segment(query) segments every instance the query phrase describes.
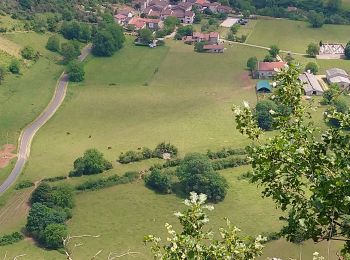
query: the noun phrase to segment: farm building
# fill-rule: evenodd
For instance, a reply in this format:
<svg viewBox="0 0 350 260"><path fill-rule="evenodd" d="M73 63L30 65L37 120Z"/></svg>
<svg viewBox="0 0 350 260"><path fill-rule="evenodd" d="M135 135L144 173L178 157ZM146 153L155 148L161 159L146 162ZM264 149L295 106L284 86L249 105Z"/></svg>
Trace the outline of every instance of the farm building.
<svg viewBox="0 0 350 260"><path fill-rule="evenodd" d="M258 78L262 79L265 78L270 78L276 75L280 69L284 68L288 64L284 62L259 62L258 65L257 74Z"/></svg>
<svg viewBox="0 0 350 260"><path fill-rule="evenodd" d="M309 96L314 95L323 95L324 90L323 89L315 76L315 75L312 74L307 72L305 72L299 76L299 80L303 83L305 95Z"/></svg>
<svg viewBox="0 0 350 260"><path fill-rule="evenodd" d="M345 71L342 69L337 68L333 68L326 71L326 73L327 81L331 84L338 84L341 88L346 89L348 89L350 86L350 78L346 71Z"/></svg>
<svg viewBox="0 0 350 260"><path fill-rule="evenodd" d="M219 34L218 32L202 33L198 32L194 32L192 36L187 36L183 37L183 41L186 43L191 44L197 42L205 41L211 44L217 44L219 41Z"/></svg>
<svg viewBox="0 0 350 260"><path fill-rule="evenodd" d="M338 43L330 43L332 44L326 43L328 44L323 44L320 46L319 55L317 55L317 58L320 59L343 59L345 56L345 49L343 45Z"/></svg>
<svg viewBox="0 0 350 260"><path fill-rule="evenodd" d="M208 45L204 45L203 48L204 51L210 53L223 53L224 51L224 45L222 44L206 44Z"/></svg>
<svg viewBox="0 0 350 260"><path fill-rule="evenodd" d="M269 82L270 81L265 80L261 80L257 82L256 87L256 92L261 93L271 93L272 91L272 87Z"/></svg>

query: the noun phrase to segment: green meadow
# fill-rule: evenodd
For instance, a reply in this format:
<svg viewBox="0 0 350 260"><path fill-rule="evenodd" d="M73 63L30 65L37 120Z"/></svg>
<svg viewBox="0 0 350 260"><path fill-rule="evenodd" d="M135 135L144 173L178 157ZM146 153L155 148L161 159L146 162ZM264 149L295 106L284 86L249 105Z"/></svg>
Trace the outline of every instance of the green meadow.
<svg viewBox="0 0 350 260"><path fill-rule="evenodd" d="M145 170L159 159L124 165L117 164L116 159L120 153L146 146L152 148L162 141L170 142L178 147L181 157L190 152L204 152L208 149L217 150L223 147L245 147L249 141L236 130L231 108L233 104L240 104L245 100L254 105L256 101L255 84L245 69L247 59L252 56L263 58L266 54L265 50L239 45L226 45L225 54L205 54L195 53L192 46L170 40L166 41L166 46L153 49L134 46L129 38L124 48L110 58L89 57L85 63L86 78L84 82L70 85L65 101L53 118L39 131L33 142L30 159L21 178L35 181L48 177L67 175L72 168L73 161L88 148L96 148L103 152L108 160L112 161L114 168L102 175L121 174L128 170ZM172 195L159 195L146 188L142 180L131 184L120 185L98 191L78 193L72 219L67 223L71 235L91 234L101 237L83 239L84 245L76 250L76 259L87 259L102 249L100 259L105 259L110 251L122 253L129 250L140 252L136 257L126 257L126 259L151 259L150 250L142 244L143 236L148 234L167 235L163 224L167 222L179 227L172 212L183 209L182 198ZM265 232L278 231L283 224L278 218L281 214L270 200L261 198L260 189L246 180L237 180L239 175L249 170L249 166L219 171L229 180L230 188L226 199L215 206L215 211L210 213L211 220L209 226L216 230L225 223L223 218L227 217L246 234L255 235ZM50 58L43 58L18 79L18 84L29 85L27 91L21 88L23 104L18 102L19 108L25 114L28 104L45 105L50 97L61 68L52 61L52 54L43 49L45 39L34 34L26 43L31 44L38 43L37 48ZM306 40L299 36L299 27L310 30L305 23L280 20L266 21L258 20L251 30L248 42L268 46L276 43L282 48L298 52L304 52L308 43L319 37L329 37L328 26L312 35L305 33ZM305 259L311 259L312 253L316 250L326 257L328 250L333 257L340 245L335 242L314 244L309 241L301 245L296 245L279 240L267 244L264 257L299 257L300 251ZM0 252L8 252L9 257L25 253L29 259L64 259L64 255L37 247L29 238L16 244L0 248ZM39 112L39 108L26 116L3 119L0 112L0 124L7 123L9 131L16 134L16 128L24 125ZM0 233L20 230L25 222L25 215L13 216L10 228L0 226ZM318 61L323 70L336 65L347 67L347 61ZM350 27L334 26L336 40L346 40L339 32L350 32ZM70 178L67 182L74 185L100 176ZM10 34L8 39L20 43L24 40L20 34ZM17 111L14 103L8 103L9 116ZM284 34L285 27L290 29L288 36L278 35L276 30ZM300 60L304 63L312 60L301 56ZM17 196L18 192L10 191L11 196ZM321 119L321 113L316 115L317 120ZM34 91L38 95L28 95ZM45 68L48 73L41 73ZM23 81L28 76L28 82Z"/></svg>
<svg viewBox="0 0 350 260"><path fill-rule="evenodd" d="M325 25L321 28L311 28L309 24L305 22L293 21L281 19L272 19L270 20L259 20L255 26L253 31L249 37L247 43L265 46L268 47L272 44L277 44L281 49L294 52L305 53L308 45L310 42L319 43L320 41L332 43L341 43L345 44L350 41L350 26L344 25Z"/></svg>

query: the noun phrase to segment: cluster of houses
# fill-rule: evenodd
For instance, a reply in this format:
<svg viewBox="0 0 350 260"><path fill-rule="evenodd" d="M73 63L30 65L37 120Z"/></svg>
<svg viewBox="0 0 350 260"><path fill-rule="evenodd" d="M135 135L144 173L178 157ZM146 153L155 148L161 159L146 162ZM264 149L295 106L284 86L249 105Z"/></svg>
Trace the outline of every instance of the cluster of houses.
<svg viewBox="0 0 350 260"><path fill-rule="evenodd" d="M202 33L198 32L194 32L191 36L184 36L182 40L187 44L195 44L199 42L205 42L205 46L204 44L203 49L204 52L213 53L223 53L224 51L224 45L220 44L220 40L219 33L217 32Z"/></svg>
<svg viewBox="0 0 350 260"><path fill-rule="evenodd" d="M277 62L259 62L256 72L256 76L261 80L256 83L256 91L259 93L268 93L272 92L272 87L268 79L272 78L284 67L289 66L284 62L281 61ZM309 72L305 72L299 75L299 79L303 84L305 96L323 95L324 89L321 84L319 78L313 74ZM350 77L347 72L342 69L337 68L333 68L326 71L326 79L329 84L336 84L343 89L347 89L350 90Z"/></svg>
<svg viewBox="0 0 350 260"><path fill-rule="evenodd" d="M162 27L162 23L168 16L176 17L182 24L193 24L195 16L194 9L202 12L207 8L214 13L225 13L227 14L232 12L232 7L224 6L217 2L212 2L205 0L184 0L172 5L169 0L132 0L132 7L126 6L122 9L116 11L115 18L116 22L123 26L133 26L135 30L146 28L153 30L156 30ZM141 16L137 15L141 13Z"/></svg>

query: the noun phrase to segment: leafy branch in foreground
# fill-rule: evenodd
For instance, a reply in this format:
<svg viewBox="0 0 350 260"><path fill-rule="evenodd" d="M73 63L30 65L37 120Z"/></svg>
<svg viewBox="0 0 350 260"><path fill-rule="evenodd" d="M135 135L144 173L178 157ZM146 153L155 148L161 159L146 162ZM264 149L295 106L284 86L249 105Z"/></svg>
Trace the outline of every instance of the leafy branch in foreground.
<svg viewBox="0 0 350 260"><path fill-rule="evenodd" d="M310 112L312 107L302 100L303 87L298 80L299 67L292 65L281 71L276 78L277 84L276 92L272 98L279 103L289 108L291 113L282 115L275 111L269 111L274 117L277 131L272 138L262 139L262 133L258 127L252 111L247 103L242 107L234 106L233 110L236 116L237 128L241 133L246 135L254 142L248 149L253 169L251 180L263 187L263 196L272 198L278 207L287 212L286 223L282 230L282 234L290 241L296 241L301 235L303 240L312 239L317 242L324 240L344 240L345 244L342 254L349 253L350 248L350 135L346 130L350 125L350 115L338 112L332 107L325 115L325 120L335 119L339 120L339 127L322 130L313 124Z"/></svg>
<svg viewBox="0 0 350 260"><path fill-rule="evenodd" d="M232 225L228 219L226 219L227 228L220 228L219 231L221 236L221 240L216 240L212 231L208 231L204 230L204 226L210 221L204 210L214 210L213 206L205 205L207 197L203 194L198 195L192 191L189 199L184 202L188 209L181 213L179 212L175 213L183 229L181 233L176 232L170 224L165 224L169 235L167 244L162 244L161 238L150 235L145 237L145 243L152 243L151 250L155 259L192 259L196 260L209 259L227 259L243 260L254 259L262 254L263 245L262 244L266 239L259 235L256 238L239 236L240 229Z"/></svg>

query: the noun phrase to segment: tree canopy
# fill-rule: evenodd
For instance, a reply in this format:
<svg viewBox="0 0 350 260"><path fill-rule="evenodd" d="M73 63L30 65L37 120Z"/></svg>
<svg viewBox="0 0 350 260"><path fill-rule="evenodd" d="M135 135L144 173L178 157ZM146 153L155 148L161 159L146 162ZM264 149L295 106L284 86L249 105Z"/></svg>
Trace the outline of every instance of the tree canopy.
<svg viewBox="0 0 350 260"><path fill-rule="evenodd" d="M228 184L225 178L214 171L212 164L208 157L202 154L196 153L192 153L186 155L180 164L176 171L176 173L185 192L189 193L193 191L199 193L203 193L207 195L209 201L215 202L222 201L225 197L227 193Z"/></svg>

